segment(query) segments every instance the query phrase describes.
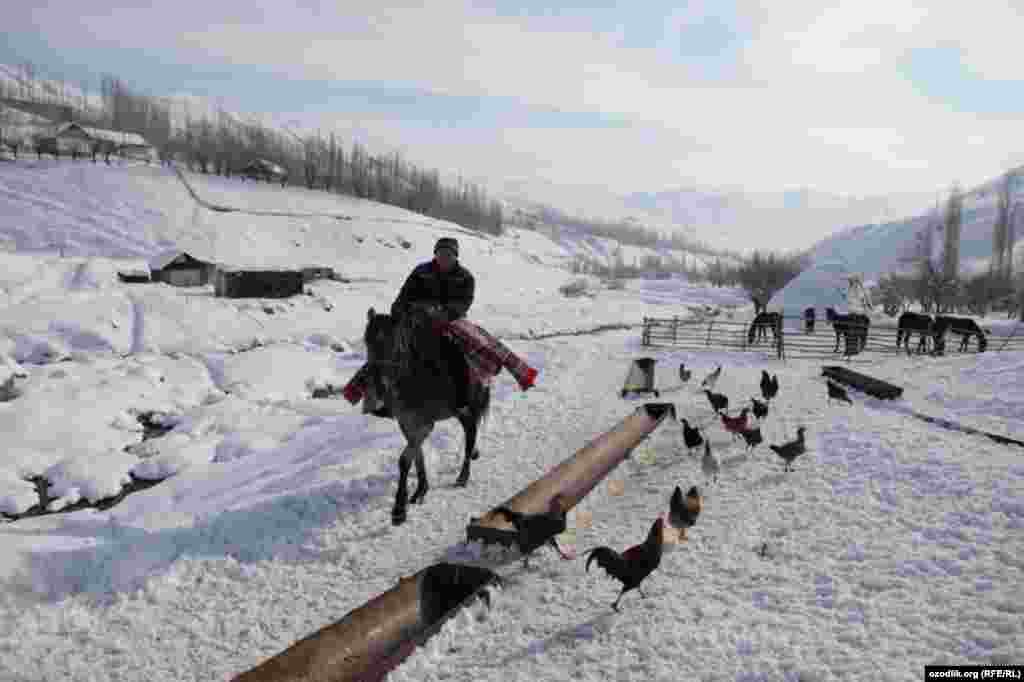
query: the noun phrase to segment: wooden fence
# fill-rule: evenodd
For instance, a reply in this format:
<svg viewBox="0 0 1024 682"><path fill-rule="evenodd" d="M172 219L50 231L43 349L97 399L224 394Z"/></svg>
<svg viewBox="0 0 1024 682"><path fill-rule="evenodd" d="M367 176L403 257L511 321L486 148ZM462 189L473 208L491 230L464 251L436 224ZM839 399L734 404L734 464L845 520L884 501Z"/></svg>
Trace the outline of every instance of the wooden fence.
<svg viewBox="0 0 1024 682"><path fill-rule="evenodd" d="M839 341L831 323L818 319L812 331L807 331L802 318L785 317L781 328L775 336L770 328L764 328L765 338L749 342L750 322L718 318L658 318L644 317L641 344L650 347L664 347L701 352L726 350L758 352L772 355L780 359L828 359L841 358L848 362L873 362L881 355L908 354L907 350L896 345L898 326L894 319L891 323L873 321L868 328L866 338L863 343L856 341L856 334L840 337ZM1006 336L988 335L987 351L1024 350L1024 327L1018 332L1014 327L1014 333ZM943 354L960 354L960 336L947 332ZM920 336L913 332L909 344L910 352L916 353ZM968 354L978 352L977 339L971 337L967 349ZM927 352L935 354L930 341Z"/></svg>

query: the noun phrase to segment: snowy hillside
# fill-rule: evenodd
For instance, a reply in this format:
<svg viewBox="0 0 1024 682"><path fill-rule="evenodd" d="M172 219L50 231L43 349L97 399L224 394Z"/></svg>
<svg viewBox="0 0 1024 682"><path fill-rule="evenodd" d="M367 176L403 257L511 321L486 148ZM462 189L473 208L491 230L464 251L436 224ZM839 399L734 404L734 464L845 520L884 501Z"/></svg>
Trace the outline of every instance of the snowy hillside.
<svg viewBox="0 0 1024 682"><path fill-rule="evenodd" d="M862 225L840 232L817 243L810 252L814 258L824 260L843 259L851 270L861 272L871 278L900 268L900 258L909 253L913 247L915 234L936 225L935 212L926 212L905 220ZM965 197L962 215L963 223L961 234L961 262L964 272L977 272L985 268L992 254L993 227L997 216L998 186L1002 179L996 179L968 191ZM1018 225L1015 257L1019 256L1024 235ZM941 243L941 234L936 241Z"/></svg>
<svg viewBox="0 0 1024 682"><path fill-rule="evenodd" d="M689 225L695 234L713 246L745 252L755 248L774 250L803 250L812 241L852 225L913 215L930 200L931 195L911 194L865 197L840 196L806 189L768 193L760 193L729 189L685 188L660 192L636 193L624 197L624 203L632 209L662 216L666 220L682 225Z"/></svg>
<svg viewBox="0 0 1024 682"><path fill-rule="evenodd" d="M170 170L137 165L21 161L0 164L0 330L0 513L18 515L44 503L49 514L0 523L0 681L67 680L173 682L226 681L332 622L435 561L489 564L506 579L490 610L465 612L391 674L390 680L780 680L919 679L925 663L1019 663L1024 646L1024 470L1018 449L910 419L911 409L1024 439L1023 356L1009 351L941 358L886 356L869 373L905 387L902 399L883 403L853 391L854 405L828 405L819 362L777 361L771 353L677 352L640 347L638 329L536 338L541 332L575 331L652 316L688 315L692 307L745 305L741 292L693 285L682 280L630 281L622 291L594 287L589 296L563 297L570 251L539 233L515 230L496 240L387 206L293 188L187 175L199 199L239 211L204 210ZM315 390L345 384L366 359L360 340L369 307L387 308L411 265L426 258L439 235L458 236L464 262L478 277L477 299L470 314L540 372L536 387L523 394L508 373L499 374L468 487L452 487L461 459L462 431L454 421L439 423L424 446L431 491L402 527L389 522L403 440L394 422L366 416L342 399L313 397ZM706 483L700 459L685 454L678 423L666 422L576 508L561 541L582 558L566 562L542 548L524 570L514 554L465 543L465 524L527 486L635 409L619 392L631 361L645 355L657 360L655 384L683 416L702 427L721 468L717 484ZM210 288L120 283L114 273L172 244L230 263L333 266L351 280L309 283L310 295L281 300L216 298ZM597 544L621 550L641 540L676 486L701 485L705 508L684 542L669 542L659 569L614 612L619 584L581 559ZM724 369L716 387L739 405L757 392L761 369L779 375L780 390L761 426L765 443L749 453L724 430L696 384L717 365ZM788 474L766 444L789 441L799 426L807 427L807 452ZM89 507L129 488L134 491L109 509ZM694 371L690 385L679 385L680 362Z"/></svg>

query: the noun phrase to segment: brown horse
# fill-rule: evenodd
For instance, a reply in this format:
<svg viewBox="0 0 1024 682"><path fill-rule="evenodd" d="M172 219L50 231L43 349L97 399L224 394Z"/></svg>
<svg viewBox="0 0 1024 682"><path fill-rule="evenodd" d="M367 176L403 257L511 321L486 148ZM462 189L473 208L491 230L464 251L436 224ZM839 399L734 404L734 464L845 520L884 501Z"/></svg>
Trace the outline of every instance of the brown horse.
<svg viewBox="0 0 1024 682"><path fill-rule="evenodd" d="M364 335L368 356L368 364L376 368L385 387L385 399L407 442L399 458L399 481L392 516L393 525L403 524L407 517L407 503L417 504L423 501L429 488L422 446L437 422L452 418L458 419L465 433L465 448L462 468L454 485L464 487L470 478L470 461L479 458L476 442L480 425L490 406L491 395L489 386L474 384L467 388L468 410L458 413L456 381L470 381L464 367L454 366L453 354L446 351L443 344L451 343L432 328L432 317L429 311L415 307L398 320L389 315L377 314L372 307L368 312L368 322ZM407 478L410 467L415 461L418 485L410 499L407 490Z"/></svg>

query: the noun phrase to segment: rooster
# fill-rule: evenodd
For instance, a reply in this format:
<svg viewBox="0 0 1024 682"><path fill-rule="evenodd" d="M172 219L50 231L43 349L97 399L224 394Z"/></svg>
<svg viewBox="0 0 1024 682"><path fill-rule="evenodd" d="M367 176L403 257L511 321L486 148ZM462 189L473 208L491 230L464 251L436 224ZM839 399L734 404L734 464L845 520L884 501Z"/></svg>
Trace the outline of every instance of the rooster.
<svg viewBox="0 0 1024 682"><path fill-rule="evenodd" d="M513 511L506 507L494 508L494 513L503 517L516 528L517 542L523 558L523 567L528 568L529 555L544 544L550 544L563 559L569 560L574 558L565 552L557 542L556 536L566 531L566 511L562 508L563 496L559 493L552 498L547 512L536 514L525 514Z"/></svg>
<svg viewBox="0 0 1024 682"><path fill-rule="evenodd" d="M702 508L702 500L697 486L692 486L684 497L680 487L677 485L670 499L669 522L674 528L685 529L694 526Z"/></svg>
<svg viewBox="0 0 1024 682"><path fill-rule="evenodd" d="M701 388L706 388L713 389L721 374L722 370L722 366L720 364L716 369L707 375L703 380L701 384Z"/></svg>
<svg viewBox="0 0 1024 682"><path fill-rule="evenodd" d="M804 439L805 428L801 426L797 430L797 436L796 440L788 442L782 445L768 445L774 452L786 462L785 471L792 471L792 462L799 456L806 452L805 437Z"/></svg>
<svg viewBox="0 0 1024 682"><path fill-rule="evenodd" d="M752 397L751 400L753 408L753 414L760 422L768 413L768 403L760 401Z"/></svg>
<svg viewBox="0 0 1024 682"><path fill-rule="evenodd" d="M705 389L704 392L715 413L719 413L723 410L727 410L729 403L728 397L722 394L715 393Z"/></svg>
<svg viewBox="0 0 1024 682"><path fill-rule="evenodd" d="M849 397L845 389L831 380L827 380L827 400L830 404L832 400L844 401L847 403L852 405L852 401Z"/></svg>
<svg viewBox="0 0 1024 682"><path fill-rule="evenodd" d="M702 470L706 478L712 478L713 482L717 482L717 477L720 470L719 462L711 450L709 442L705 439L705 451L702 460Z"/></svg>
<svg viewBox="0 0 1024 682"><path fill-rule="evenodd" d="M620 554L607 546L600 546L589 551L585 567L588 572L592 561L596 560L598 565L606 570L609 575L622 583L621 591L611 606L617 613L619 609L618 604L625 593L633 589L639 589L642 597L647 598L640 585L660 564L663 552L663 542L664 520L660 516L652 526L645 541L641 544L631 547Z"/></svg>
<svg viewBox="0 0 1024 682"><path fill-rule="evenodd" d="M777 396L779 389L779 383L777 374L772 376L767 385L768 387L768 391L764 397L769 401L773 399Z"/></svg>
<svg viewBox="0 0 1024 682"><path fill-rule="evenodd" d="M756 428L741 431L740 433L747 445L748 451L763 442L763 437L759 427L754 427Z"/></svg>
<svg viewBox="0 0 1024 682"><path fill-rule="evenodd" d="M689 452L692 454L692 449L703 444L704 440L698 428L690 426L688 421L684 418L680 420L683 425L683 435L685 444Z"/></svg>
<svg viewBox="0 0 1024 682"><path fill-rule="evenodd" d="M734 417L730 417L725 414L720 414L721 420L725 429L731 433L734 439L743 431L747 429L747 416L749 412L749 408L744 407L738 416Z"/></svg>
<svg viewBox="0 0 1024 682"><path fill-rule="evenodd" d="M685 363L681 363L679 367L679 377L682 383L688 382L692 376L692 371L685 368Z"/></svg>

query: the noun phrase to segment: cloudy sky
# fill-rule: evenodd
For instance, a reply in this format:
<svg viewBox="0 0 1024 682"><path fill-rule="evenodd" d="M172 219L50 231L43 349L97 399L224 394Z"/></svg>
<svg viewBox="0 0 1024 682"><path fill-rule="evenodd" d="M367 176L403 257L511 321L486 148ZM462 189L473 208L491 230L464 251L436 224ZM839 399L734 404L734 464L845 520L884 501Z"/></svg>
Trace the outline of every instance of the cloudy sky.
<svg viewBox="0 0 1024 682"><path fill-rule="evenodd" d="M970 186L1024 160L1016 135L1024 108L1024 85L1013 56L1024 32L1019 1L978 0L972 4L907 0L782 0L646 1L639 3L564 1L555 10L539 0L432 0L428 2L298 0L294 3L191 0L155 3L126 0L33 1L5 7L2 61L31 60L49 73L96 86L105 71L152 95L185 92L221 98L226 106L360 137L393 148L429 165L456 169L493 187L544 184L603 187L619 193L697 186L772 192L802 187L849 195L935 191L957 181Z"/></svg>

